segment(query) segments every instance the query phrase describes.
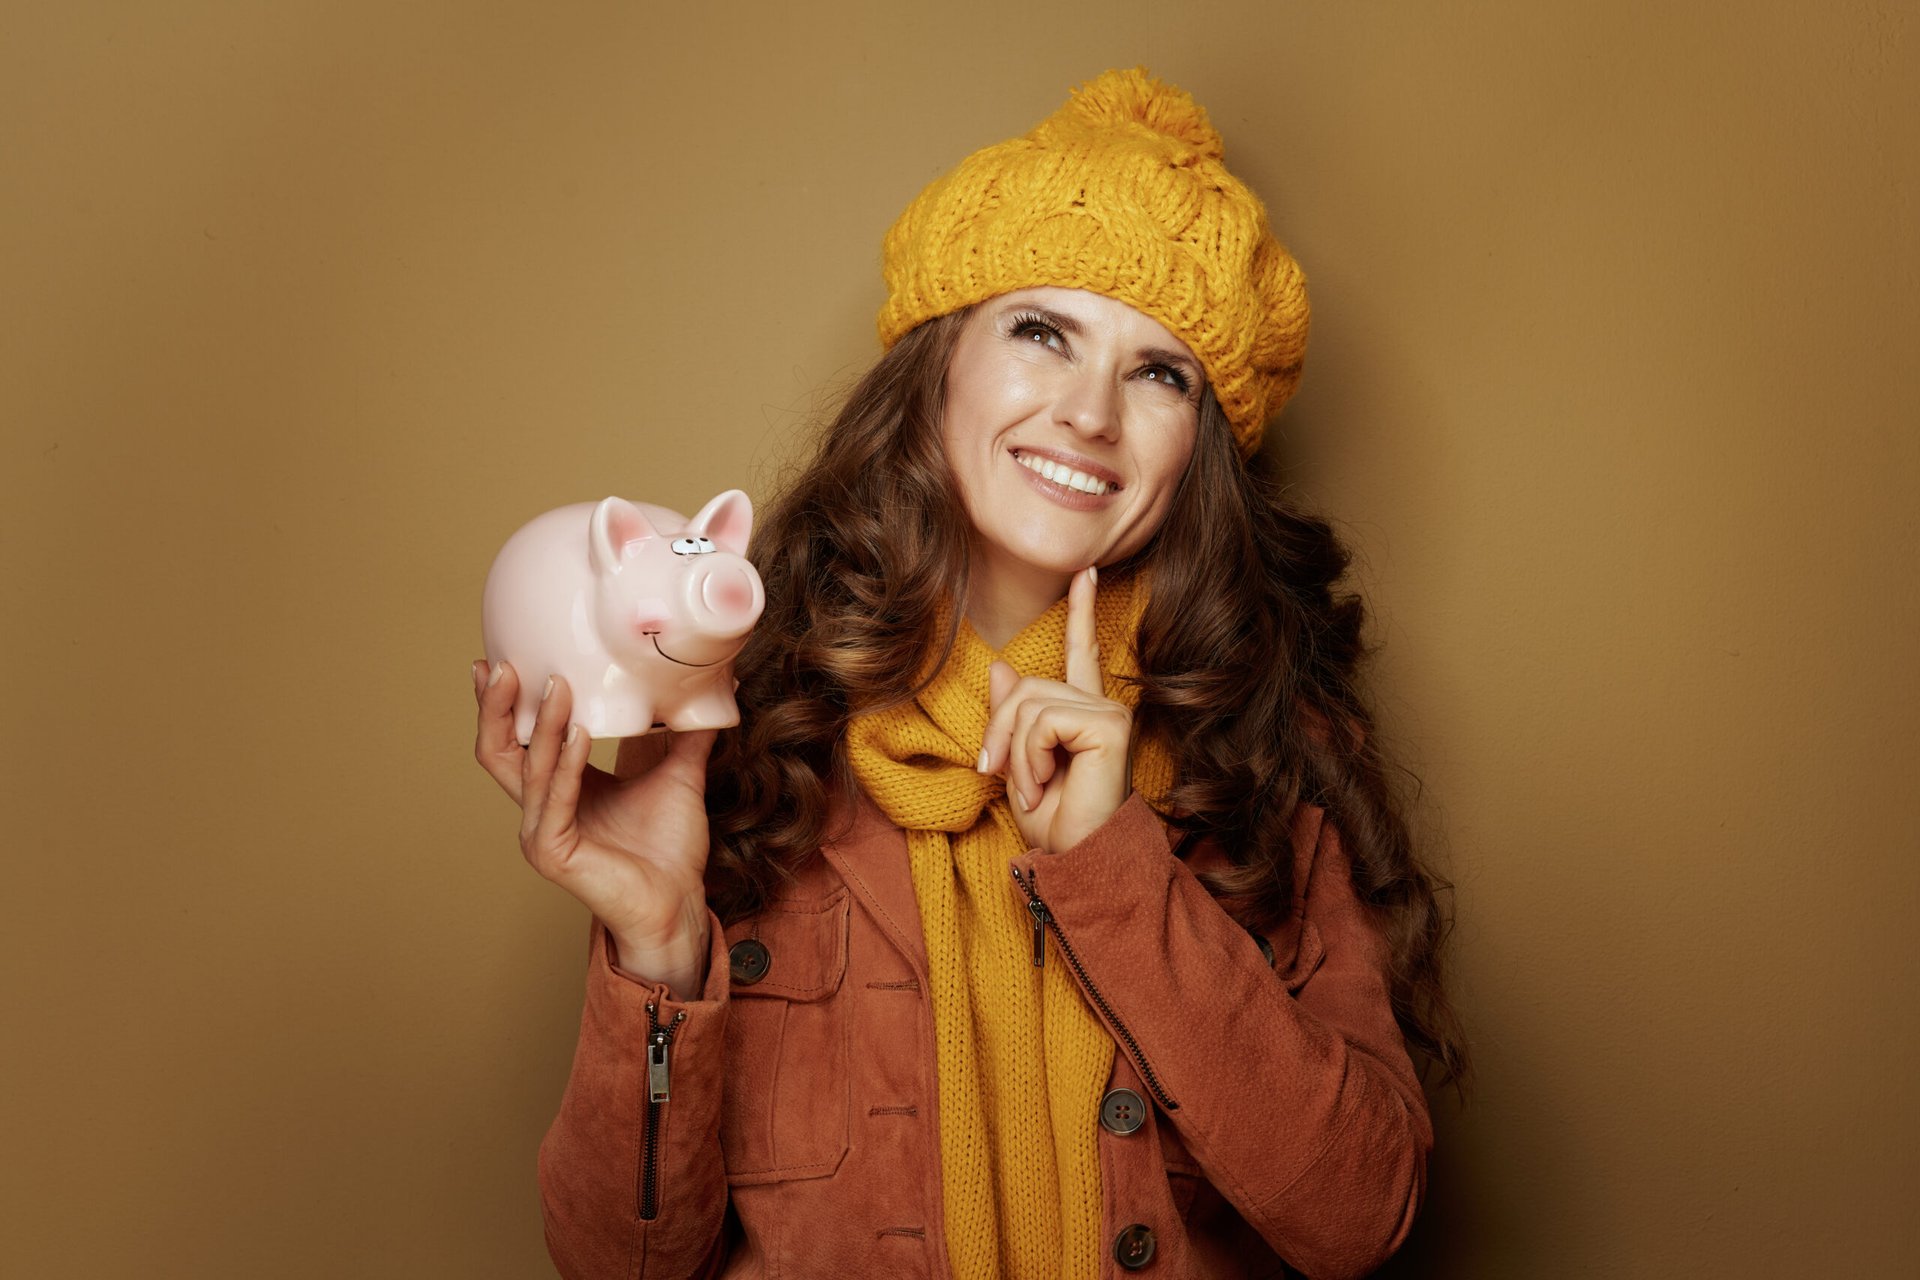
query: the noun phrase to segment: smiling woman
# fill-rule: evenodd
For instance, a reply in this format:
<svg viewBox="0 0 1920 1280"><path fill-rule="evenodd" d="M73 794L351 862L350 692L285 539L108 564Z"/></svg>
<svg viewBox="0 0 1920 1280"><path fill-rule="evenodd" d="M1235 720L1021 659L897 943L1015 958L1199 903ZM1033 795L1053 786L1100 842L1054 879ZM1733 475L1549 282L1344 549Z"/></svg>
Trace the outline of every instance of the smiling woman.
<svg viewBox="0 0 1920 1280"><path fill-rule="evenodd" d="M1304 280L1196 102L1138 68L1098 76L1025 137L980 150L920 193L886 236L880 357L751 538L768 607L738 661L740 726L624 743L615 777L587 767L587 735L567 728L574 691L556 681L524 751L508 737L515 673L477 668L478 758L522 806L525 856L594 913L587 992L573 1074L539 1156L548 1248L565 1276L1090 1276L1150 1268L1174 1276L1363 1275L1399 1246L1421 1205L1432 1132L1415 1054L1444 1081L1464 1079L1467 1056L1441 981L1439 884L1417 858L1389 791L1358 680L1362 602L1336 589L1348 559L1326 523L1291 507L1257 453L1263 427L1298 383L1308 322Z"/></svg>

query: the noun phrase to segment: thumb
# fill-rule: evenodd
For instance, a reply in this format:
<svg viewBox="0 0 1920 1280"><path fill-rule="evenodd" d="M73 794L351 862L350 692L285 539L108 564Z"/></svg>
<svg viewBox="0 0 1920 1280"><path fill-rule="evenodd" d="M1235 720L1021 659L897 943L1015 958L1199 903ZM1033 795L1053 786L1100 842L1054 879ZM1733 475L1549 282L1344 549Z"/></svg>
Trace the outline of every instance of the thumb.
<svg viewBox="0 0 1920 1280"><path fill-rule="evenodd" d="M989 712L995 709L1005 700L1019 680L1018 672L1008 662L995 660L989 667Z"/></svg>

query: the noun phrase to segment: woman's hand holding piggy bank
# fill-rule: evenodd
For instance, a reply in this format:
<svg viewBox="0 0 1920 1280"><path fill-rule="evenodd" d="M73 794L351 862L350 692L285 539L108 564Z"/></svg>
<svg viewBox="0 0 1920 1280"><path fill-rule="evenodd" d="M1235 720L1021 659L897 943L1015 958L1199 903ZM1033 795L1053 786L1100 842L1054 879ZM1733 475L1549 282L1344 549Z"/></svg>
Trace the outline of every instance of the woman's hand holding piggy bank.
<svg viewBox="0 0 1920 1280"><path fill-rule="evenodd" d="M667 984L677 997L690 998L703 987L709 943L703 878L709 843L704 797L706 760L718 728L738 723L730 664L765 604L760 580L743 555L752 523L747 495L734 489L713 499L691 522L666 509L610 498L546 513L522 528L503 548L488 579L483 627L490 661L473 663L479 714L475 758L522 809L522 852L537 871L580 899L611 932L622 968ZM677 731L651 768L620 779L586 765L593 732L590 721L609 737L643 734L663 726Z"/></svg>

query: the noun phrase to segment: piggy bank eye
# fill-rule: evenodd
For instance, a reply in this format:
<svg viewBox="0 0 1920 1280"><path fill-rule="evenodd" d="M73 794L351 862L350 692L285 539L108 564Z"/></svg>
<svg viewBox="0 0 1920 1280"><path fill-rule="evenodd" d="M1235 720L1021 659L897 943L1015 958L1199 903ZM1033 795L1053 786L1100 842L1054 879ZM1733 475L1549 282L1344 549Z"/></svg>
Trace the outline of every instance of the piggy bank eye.
<svg viewBox="0 0 1920 1280"><path fill-rule="evenodd" d="M676 539L671 543L671 549L675 554L690 555L711 553L716 550L715 544L706 536L696 536Z"/></svg>

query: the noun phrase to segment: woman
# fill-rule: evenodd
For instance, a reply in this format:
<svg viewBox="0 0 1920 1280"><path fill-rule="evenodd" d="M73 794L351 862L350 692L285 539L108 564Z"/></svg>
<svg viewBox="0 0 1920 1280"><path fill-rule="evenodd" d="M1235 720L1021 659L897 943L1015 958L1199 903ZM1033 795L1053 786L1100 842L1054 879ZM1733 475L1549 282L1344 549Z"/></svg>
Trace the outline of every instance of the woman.
<svg viewBox="0 0 1920 1280"><path fill-rule="evenodd" d="M923 191L885 238L881 357L752 539L769 603L738 664L741 726L627 741L613 777L589 769L564 682L550 683L528 748L509 729L517 674L476 664L479 760L523 808L522 848L537 870L580 898L594 915L586 1003L572 1077L539 1159L549 1249L564 1275L1088 1276L1146 1269L1170 1276L1363 1275L1399 1245L1419 1208L1432 1132L1408 1044L1457 1081L1466 1057L1438 977L1443 920L1387 791L1354 679L1362 605L1332 589L1347 560L1326 524L1293 512L1253 459L1262 426L1298 382L1308 317L1303 281L1194 100L1138 69L1099 76L1027 136L984 149Z"/></svg>

